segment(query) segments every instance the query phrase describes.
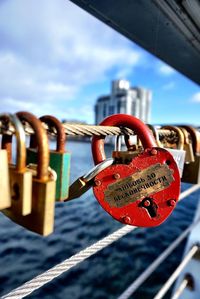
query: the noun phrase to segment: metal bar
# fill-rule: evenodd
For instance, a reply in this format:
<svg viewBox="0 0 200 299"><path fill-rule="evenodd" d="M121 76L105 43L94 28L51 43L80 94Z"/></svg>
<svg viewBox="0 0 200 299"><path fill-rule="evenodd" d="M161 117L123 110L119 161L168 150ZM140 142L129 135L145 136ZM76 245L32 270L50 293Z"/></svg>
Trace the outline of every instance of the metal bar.
<svg viewBox="0 0 200 299"><path fill-rule="evenodd" d="M139 276L137 278L118 298L119 299L128 299L144 282L157 268L170 254L187 236L190 232L199 222L199 220L198 220L187 228L169 247L164 250L162 254L158 256L158 258L154 260L152 264Z"/></svg>
<svg viewBox="0 0 200 299"><path fill-rule="evenodd" d="M77 265L113 243L114 242L122 238L122 237L136 229L137 227L126 225L119 229L113 233L102 239L90 246L82 250L69 258L58 264L41 274L35 277L27 282L23 284L19 287L11 291L7 294L1 297L3 299L21 299L29 295L36 290L42 287L65 272L68 271Z"/></svg>
<svg viewBox="0 0 200 299"><path fill-rule="evenodd" d="M163 297L164 296L175 281L179 275L186 266L197 252L199 250L199 246L195 245L194 245L186 255L180 264L176 269L174 272L163 286L157 294L153 299L162 299Z"/></svg>
<svg viewBox="0 0 200 299"><path fill-rule="evenodd" d="M117 298L119 299L128 299L142 284L155 270L167 257L180 243L189 233L199 222L199 221L200 220L196 221L183 232L166 250L156 259L154 261L127 289ZM179 200L180 201L191 194L196 191L200 188L200 183L189 188L180 194Z"/></svg>
<svg viewBox="0 0 200 299"><path fill-rule="evenodd" d="M178 299L181 295L187 286L188 284L188 280L186 277L182 282L179 287L171 298L172 299Z"/></svg>
<svg viewBox="0 0 200 299"><path fill-rule="evenodd" d="M66 271L70 270L70 269L96 253L101 250L105 248L125 235L134 230L138 227L132 227L127 225L111 234L76 254L65 260L59 264L39 275L17 288L13 290L9 293L3 296L2 298L7 298L20 299L25 297L30 294L35 290L50 282L57 277ZM183 198L189 195L186 192ZM192 189L194 188L189 188ZM195 191L190 191L193 192Z"/></svg>
<svg viewBox="0 0 200 299"><path fill-rule="evenodd" d="M200 188L200 184L196 184L194 185L181 193L179 198L179 202L180 201L184 198L188 196L192 193L196 191Z"/></svg>

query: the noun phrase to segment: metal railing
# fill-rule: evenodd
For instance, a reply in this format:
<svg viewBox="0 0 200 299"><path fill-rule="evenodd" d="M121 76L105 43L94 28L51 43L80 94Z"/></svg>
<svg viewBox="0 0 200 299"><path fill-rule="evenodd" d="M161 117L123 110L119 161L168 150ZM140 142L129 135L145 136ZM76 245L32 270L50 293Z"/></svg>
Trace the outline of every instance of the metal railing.
<svg viewBox="0 0 200 299"><path fill-rule="evenodd" d="M8 294L3 296L2 299L10 298L11 299L19 299L23 298L27 296L36 290L42 287L65 272L69 270L85 260L113 243L132 231L138 228L136 227L126 225L120 229L104 238L92 245L83 250L67 259L55 266L41 274L17 288L13 290ZM180 200L186 197L200 188L200 185L196 185L183 192L180 196ZM180 243L178 241L177 245Z"/></svg>

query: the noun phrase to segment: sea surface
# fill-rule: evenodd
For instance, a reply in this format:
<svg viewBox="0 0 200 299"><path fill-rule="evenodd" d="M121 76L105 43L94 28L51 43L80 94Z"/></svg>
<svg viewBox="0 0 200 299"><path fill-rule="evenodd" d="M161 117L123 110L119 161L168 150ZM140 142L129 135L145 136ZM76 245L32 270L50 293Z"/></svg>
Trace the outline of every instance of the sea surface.
<svg viewBox="0 0 200 299"><path fill-rule="evenodd" d="M42 237L26 230L12 222L0 212L0 297L23 283L90 245L123 226L110 217L101 207L93 196L92 190L90 190L80 198L70 202L56 204L55 227L54 233L47 237ZM140 228L132 232L77 266L30 295L26 298L86 299L101 299L106 298L113 299L118 297L140 273L145 270L152 261L181 234L184 229L192 222L198 198L197 192L178 204L174 212L165 223L158 227L148 229ZM152 298L174 270L181 260L185 244L183 241L181 244L169 257L138 290L132 297L136 299ZM67 148L72 153L71 168L71 181L88 171L93 165L90 147L90 143L74 142L67 142ZM191 185L183 184L182 190L187 189ZM165 298L170 298L169 292Z"/></svg>

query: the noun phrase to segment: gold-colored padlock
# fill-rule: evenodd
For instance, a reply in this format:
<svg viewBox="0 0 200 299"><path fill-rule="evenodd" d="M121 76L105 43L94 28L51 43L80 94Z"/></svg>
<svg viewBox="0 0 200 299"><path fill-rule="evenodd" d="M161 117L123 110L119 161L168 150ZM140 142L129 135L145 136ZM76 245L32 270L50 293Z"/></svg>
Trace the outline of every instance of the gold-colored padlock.
<svg viewBox="0 0 200 299"><path fill-rule="evenodd" d="M12 164L12 135L3 135L2 140L2 148L7 150L9 162L9 176L11 201L11 205L9 213L13 214L11 213L22 215L27 215L31 213L32 201L32 174L26 168L26 153L25 136L25 132L21 123L15 114L5 114L4 117L8 119L10 123L14 126L15 130L17 151L16 161L16 165Z"/></svg>
<svg viewBox="0 0 200 299"><path fill-rule="evenodd" d="M192 143L191 137L189 133L185 128L181 127L180 128L182 131L184 135L184 150L186 151L185 162L187 164L195 161L193 148Z"/></svg>
<svg viewBox="0 0 200 299"><path fill-rule="evenodd" d="M191 137L195 161L187 164L185 165L182 180L182 182L190 183L195 184L199 184L200 182L200 132L194 128L190 126L184 125L183 127L181 124L181 127L185 128L189 133Z"/></svg>
<svg viewBox="0 0 200 299"><path fill-rule="evenodd" d="M6 150L0 150L0 210L7 208L9 208L11 205L10 186L9 181L8 158Z"/></svg>
<svg viewBox="0 0 200 299"><path fill-rule="evenodd" d="M124 135L125 145L126 143L127 150L123 151L121 149L121 139L122 135L118 135L120 136L116 136L115 147L114 151L112 153L112 157L114 160L116 164L129 164L132 160L135 157L139 155L142 151L142 147L138 144L139 139L137 140L137 144L132 144L129 135Z"/></svg>
<svg viewBox="0 0 200 299"><path fill-rule="evenodd" d="M49 168L49 153L48 140L47 135L43 127L41 122L33 114L26 112L18 112L17 115L19 119L23 122L27 122L31 126L34 131L36 136L38 152L37 169L37 175L33 175L32 186L32 210L30 215L24 216L12 217L12 220L26 228L36 233L46 236L53 232L54 224L55 196L56 184L55 180L49 177L48 166Z"/></svg>
<svg viewBox="0 0 200 299"><path fill-rule="evenodd" d="M7 208L9 208L11 205L10 186L9 179L8 160L8 154L6 150L4 149L0 149L0 210ZM5 120L5 115L1 114L0 116L0 120L4 122ZM8 122L8 121L6 117L6 122Z"/></svg>

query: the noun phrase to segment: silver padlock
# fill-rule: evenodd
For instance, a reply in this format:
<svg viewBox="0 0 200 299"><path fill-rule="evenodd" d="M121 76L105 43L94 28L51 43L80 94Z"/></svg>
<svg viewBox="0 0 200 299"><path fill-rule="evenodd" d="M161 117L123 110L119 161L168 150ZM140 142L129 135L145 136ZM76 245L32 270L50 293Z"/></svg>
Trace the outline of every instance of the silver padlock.
<svg viewBox="0 0 200 299"><path fill-rule="evenodd" d="M84 175L80 177L70 185L69 190L69 195L67 199L64 201L68 201L79 197L89 190L95 183L94 179L100 172L108 167L113 164L114 160L115 159L110 158L108 159L107 159L101 163L92 168L89 172Z"/></svg>
<svg viewBox="0 0 200 299"><path fill-rule="evenodd" d="M185 161L186 152L184 149L184 135L180 128L179 128L175 126L163 126L162 129L168 129L173 131L177 133L178 137L178 142L177 147L176 149L172 148L166 148L173 156L174 159L177 164L179 170L180 176L181 178L183 174L184 165Z"/></svg>

